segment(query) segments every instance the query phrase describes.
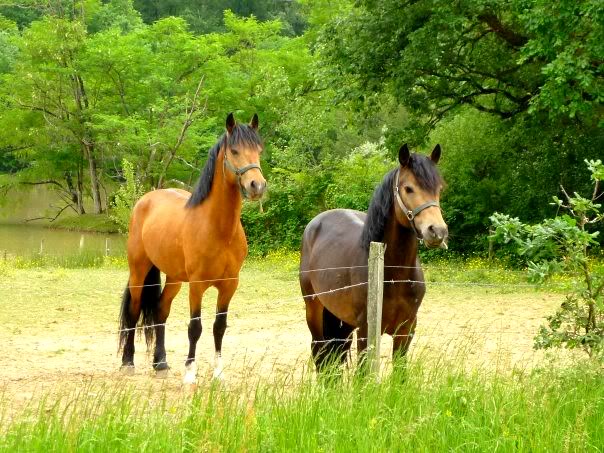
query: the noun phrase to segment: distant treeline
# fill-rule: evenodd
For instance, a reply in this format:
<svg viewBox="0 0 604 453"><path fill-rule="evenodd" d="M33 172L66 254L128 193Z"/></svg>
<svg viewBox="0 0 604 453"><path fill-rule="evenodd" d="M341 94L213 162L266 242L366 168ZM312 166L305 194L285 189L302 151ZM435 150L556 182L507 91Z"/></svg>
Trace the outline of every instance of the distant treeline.
<svg viewBox="0 0 604 453"><path fill-rule="evenodd" d="M397 1L257 0L148 1L116 0L14 0L0 5L0 186L6 203L13 187L46 184L61 195L65 211L107 213L119 186L124 183L124 159L134 165L136 180L145 188L193 185L212 145L223 131L225 114L233 110L240 121L246 121L257 111L266 147L262 164L271 189L261 212L256 204L245 205L244 222L251 245L260 253L277 247L297 248L304 225L318 212L332 207L366 208L373 189L387 170L394 167L396 150L404 141L420 152L440 143L444 151L440 166L448 184L442 202L451 233L451 247L462 252L484 249L489 216L497 210L531 222L556 212L549 202L563 184L567 190L581 192L591 185L584 160L604 156L604 68L604 4L597 0L451 2L442 0Z"/></svg>

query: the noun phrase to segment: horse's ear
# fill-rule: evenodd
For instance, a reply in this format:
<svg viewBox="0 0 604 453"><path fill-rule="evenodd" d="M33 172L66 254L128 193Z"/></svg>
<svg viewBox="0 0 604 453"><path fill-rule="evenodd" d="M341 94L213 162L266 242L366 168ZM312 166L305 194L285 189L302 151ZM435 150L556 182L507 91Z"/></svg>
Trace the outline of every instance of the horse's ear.
<svg viewBox="0 0 604 453"><path fill-rule="evenodd" d="M250 125L253 129L257 130L259 125L259 122L258 115L255 113L250 123Z"/></svg>
<svg viewBox="0 0 604 453"><path fill-rule="evenodd" d="M402 167L406 167L408 165L410 158L410 152L407 144L405 143L399 150L399 162Z"/></svg>
<svg viewBox="0 0 604 453"><path fill-rule="evenodd" d="M235 121L233 113L231 113L233 112L229 113L226 119L226 128L228 133L231 134L235 126Z"/></svg>
<svg viewBox="0 0 604 453"><path fill-rule="evenodd" d="M441 149L440 144L437 144L433 150L431 154L430 159L436 164L438 163L441 156Z"/></svg>

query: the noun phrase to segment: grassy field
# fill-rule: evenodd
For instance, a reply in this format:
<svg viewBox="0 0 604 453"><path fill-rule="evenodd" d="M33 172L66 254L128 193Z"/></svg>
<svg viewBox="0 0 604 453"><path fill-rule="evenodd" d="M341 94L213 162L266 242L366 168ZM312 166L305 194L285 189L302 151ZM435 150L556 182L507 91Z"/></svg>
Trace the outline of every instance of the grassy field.
<svg viewBox="0 0 604 453"><path fill-rule="evenodd" d="M576 367L567 370L542 369L526 374L502 375L444 369L426 368L414 361L405 372L397 368L378 385L370 380L354 379L343 382L316 382L309 378L270 385L259 383L227 391L219 386L199 388L192 396L176 401L154 399L143 396L134 397L129 388L84 389L78 393L44 401L34 410L4 427L0 448L5 451L276 451L360 451L514 451L537 452L566 451L574 452L601 451L604 446L604 377L592 368Z"/></svg>
<svg viewBox="0 0 604 453"><path fill-rule="evenodd" d="M128 278L124 260L103 258L93 263L69 256L59 263L42 258L0 261L0 322L3 326L0 337L5 353L0 358L0 449L4 451L437 451L602 451L604 447L604 375L603 370L563 352L547 357L532 350L532 337L545 316L561 302L566 281L559 281L545 290L526 285L523 274L475 259L454 264L428 263L428 292L420 311L418 330L407 369L388 361L389 338L383 340L384 369L380 383L348 376L337 382L317 381L308 361L310 337L304 322L304 305L299 295L295 255L279 253L262 260L250 259L242 272L240 287L232 302L224 348L226 380L219 386L211 381L213 351L211 329L215 292L211 291L204 300L204 332L198 349L199 383L196 389L181 386L182 361L187 349L187 298L185 286L175 301L168 325L167 350L173 373L165 380L153 379L142 341L137 341L137 375L121 377L116 349L116 324L120 294Z"/></svg>

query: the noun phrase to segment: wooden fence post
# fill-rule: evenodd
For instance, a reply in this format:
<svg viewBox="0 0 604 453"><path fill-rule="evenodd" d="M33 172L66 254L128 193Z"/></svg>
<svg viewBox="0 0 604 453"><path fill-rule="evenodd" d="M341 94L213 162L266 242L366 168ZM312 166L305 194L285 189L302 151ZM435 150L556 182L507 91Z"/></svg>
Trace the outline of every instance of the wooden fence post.
<svg viewBox="0 0 604 453"><path fill-rule="evenodd" d="M379 376L380 362L380 350L382 315L383 290L384 278L384 255L385 247L383 243L371 242L370 246L368 264L368 289L367 314L368 330L367 353L368 364L370 372Z"/></svg>
<svg viewBox="0 0 604 453"><path fill-rule="evenodd" d="M490 227L488 233L488 260L491 261L492 261L493 257L493 242L492 236L494 233L492 227Z"/></svg>

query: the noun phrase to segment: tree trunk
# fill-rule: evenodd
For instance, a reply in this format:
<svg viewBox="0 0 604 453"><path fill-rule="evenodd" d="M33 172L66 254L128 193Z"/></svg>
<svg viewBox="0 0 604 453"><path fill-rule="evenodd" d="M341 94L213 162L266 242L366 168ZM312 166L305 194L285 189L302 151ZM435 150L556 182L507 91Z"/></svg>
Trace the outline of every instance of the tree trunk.
<svg viewBox="0 0 604 453"><path fill-rule="evenodd" d="M77 182L77 188L76 192L77 198L77 208L80 215L84 214L85 212L84 204L83 199L83 161L81 158L78 165Z"/></svg>
<svg viewBox="0 0 604 453"><path fill-rule="evenodd" d="M84 144L85 151L89 166L89 174L91 186L91 191L94 204L94 214L101 214L103 211L100 190L100 186L98 177L96 161L94 155L94 148L92 144Z"/></svg>
<svg viewBox="0 0 604 453"><path fill-rule="evenodd" d="M69 172L65 172L65 178L70 199L78 215L84 214L84 208L82 204L82 199L80 189L81 185L78 170L78 176L77 187L73 181L72 173L68 171Z"/></svg>

